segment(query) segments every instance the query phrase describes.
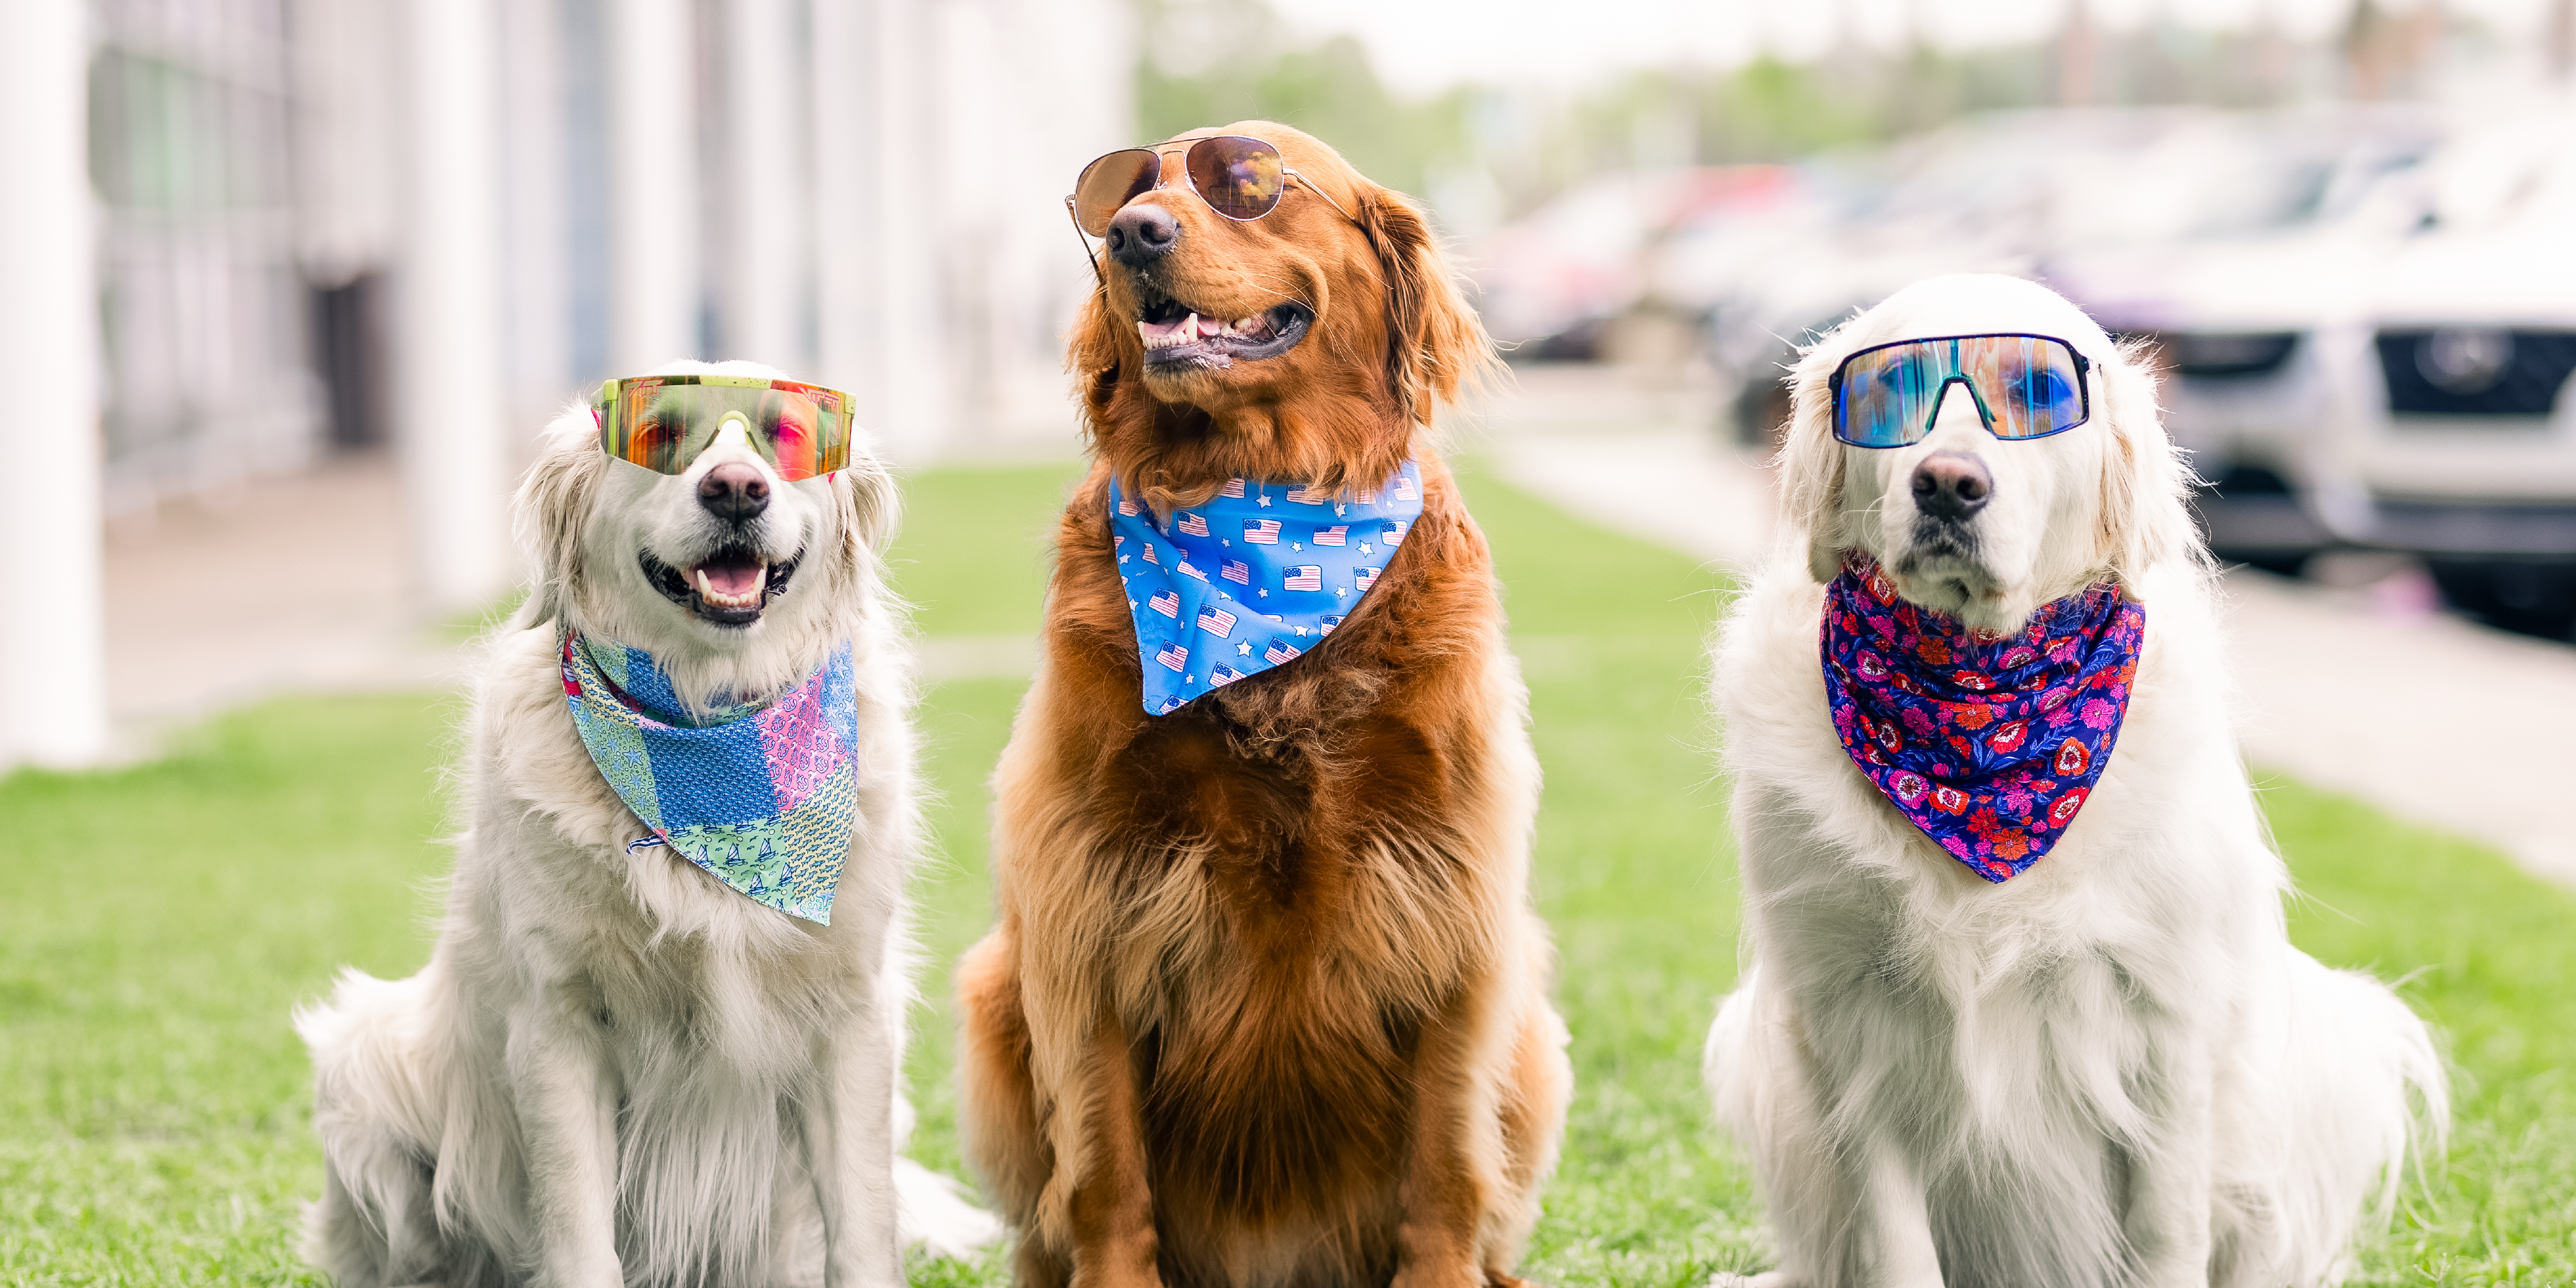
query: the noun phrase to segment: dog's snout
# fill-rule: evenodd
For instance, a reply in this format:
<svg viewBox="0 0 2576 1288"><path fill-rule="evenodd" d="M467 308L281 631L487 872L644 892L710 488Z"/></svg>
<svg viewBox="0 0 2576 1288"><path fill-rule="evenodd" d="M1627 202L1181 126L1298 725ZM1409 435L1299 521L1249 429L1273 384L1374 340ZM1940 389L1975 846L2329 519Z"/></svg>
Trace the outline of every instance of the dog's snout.
<svg viewBox="0 0 2576 1288"><path fill-rule="evenodd" d="M1161 205L1147 203L1124 208L1112 219L1106 233L1106 241L1112 255L1122 264L1132 268L1140 267L1169 253L1177 243L1180 233L1177 219Z"/></svg>
<svg viewBox="0 0 2576 1288"><path fill-rule="evenodd" d="M1983 508L1992 495L1992 475L1983 462L1971 454L1944 452L1928 456L1917 465L1910 484L1917 509L1926 516L1951 520L1965 520Z"/></svg>
<svg viewBox="0 0 2576 1288"><path fill-rule="evenodd" d="M698 491L700 503L719 518L734 522L743 522L759 516L766 508L770 499L769 487L759 470L747 463L729 462L712 468L699 482Z"/></svg>

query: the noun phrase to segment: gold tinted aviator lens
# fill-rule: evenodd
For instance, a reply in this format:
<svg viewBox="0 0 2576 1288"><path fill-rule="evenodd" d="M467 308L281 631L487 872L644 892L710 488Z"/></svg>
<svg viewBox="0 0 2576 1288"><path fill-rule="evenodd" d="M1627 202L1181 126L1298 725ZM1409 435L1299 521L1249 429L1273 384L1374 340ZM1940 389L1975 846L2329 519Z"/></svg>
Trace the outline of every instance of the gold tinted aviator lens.
<svg viewBox="0 0 2576 1288"><path fill-rule="evenodd" d="M1155 187L1160 174L1160 156L1150 149L1135 148L1116 151L1095 159L1081 173L1072 199L1078 225L1091 236L1105 236L1108 223L1129 200Z"/></svg>

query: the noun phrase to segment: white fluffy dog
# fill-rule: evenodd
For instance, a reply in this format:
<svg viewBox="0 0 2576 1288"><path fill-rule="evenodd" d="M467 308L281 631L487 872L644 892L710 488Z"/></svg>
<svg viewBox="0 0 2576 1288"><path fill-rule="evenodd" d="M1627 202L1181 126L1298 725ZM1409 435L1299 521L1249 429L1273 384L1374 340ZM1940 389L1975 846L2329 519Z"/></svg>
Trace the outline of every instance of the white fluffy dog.
<svg viewBox="0 0 2576 1288"><path fill-rule="evenodd" d="M897 508L890 476L861 449L837 476L788 482L740 435L719 439L680 476L609 459L587 407L557 418L518 496L518 525L541 571L525 607L492 643L470 718L470 747L458 777L463 819L444 923L429 965L400 982L346 973L330 1001L296 1017L317 1068L316 1126L326 1150L325 1193L310 1215L306 1255L350 1285L899 1285L903 1234L953 1252L998 1232L936 1177L895 1156L909 1116L897 1089L909 984L902 880L920 845L901 623L881 585L880 553ZM847 643L857 695L857 822L827 927L762 905L660 846L629 846L648 831L595 766L568 711L559 647L567 628L648 651L685 704L794 686ZM678 364L660 370L775 377L753 364ZM735 590L714 592L709 566Z"/></svg>
<svg viewBox="0 0 2576 1288"><path fill-rule="evenodd" d="M2289 883L2254 803L2235 739L2212 577L2182 495L2188 476L2158 424L2152 377L2072 305L2041 286L2002 276L1949 276L1910 286L1823 338L1794 369L1794 420L1780 458L1785 538L1727 617L1715 657L1714 694L1725 723L1750 946L1745 974L1709 1033L1705 1070L1720 1116L1750 1153L1776 1234L1780 1268L1753 1280L1764 1285L2305 1285L2338 1281L2363 1214L2392 1202L2411 1143L2436 1147L2447 1119L2444 1073L2424 1024L2375 979L2326 969L2287 943L2281 905ZM2145 610L2144 644L2107 768L2044 858L1994 885L1928 839L1854 763L1830 715L1819 640L1826 585L1854 557L1874 559L1898 598L1991 634L2019 631L2040 607L2108 580ZM2090 361L2090 422L2050 437L2008 441L1989 433L1963 387L1949 387L1929 437L1904 448L1847 447L1833 436L1831 375L1847 354L1900 339L2000 333L2058 335ZM1937 503L1947 481L1982 473L1973 506Z"/></svg>

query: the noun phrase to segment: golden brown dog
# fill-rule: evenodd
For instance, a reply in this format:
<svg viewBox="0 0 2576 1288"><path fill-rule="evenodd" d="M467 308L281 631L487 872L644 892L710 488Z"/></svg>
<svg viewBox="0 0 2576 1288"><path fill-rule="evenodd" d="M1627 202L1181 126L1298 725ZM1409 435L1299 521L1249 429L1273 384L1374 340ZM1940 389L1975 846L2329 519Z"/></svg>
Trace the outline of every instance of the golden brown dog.
<svg viewBox="0 0 2576 1288"><path fill-rule="evenodd" d="M970 1156L1020 1233L1019 1279L1038 1286L1507 1285L1555 1157L1570 1081L1563 1026L1545 999L1552 954L1526 888L1538 776L1487 545L1429 447L1427 421L1492 359L1481 328L1454 288L1423 217L1404 197L1366 181L1322 143L1273 122L1246 122L1162 144L1168 176L1189 140L1221 132L1271 141L1295 174L1275 211L1245 223L1221 217L1177 178L1129 200L1100 263L1106 278L1071 339L1095 463L1061 521L1041 666L997 773L997 927L961 964L963 1115ZM1408 455L1420 461L1425 510L1380 580L1327 639L1294 662L1246 677L1159 718L1142 712L1138 642L1110 544L1109 481L1163 511L1204 501L1232 476L1341 491L1387 480ZM1251 321L1246 341L1197 346L1195 359L1150 361L1138 324L1181 312Z"/></svg>

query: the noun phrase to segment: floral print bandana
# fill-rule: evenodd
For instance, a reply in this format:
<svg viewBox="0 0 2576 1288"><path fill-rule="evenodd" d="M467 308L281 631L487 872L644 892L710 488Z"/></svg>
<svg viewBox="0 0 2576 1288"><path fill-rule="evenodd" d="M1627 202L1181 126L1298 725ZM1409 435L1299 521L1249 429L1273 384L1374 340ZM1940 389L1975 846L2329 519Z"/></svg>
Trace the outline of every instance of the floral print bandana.
<svg viewBox="0 0 2576 1288"><path fill-rule="evenodd" d="M667 678L644 650L568 632L561 646L562 679L576 728L596 767L651 832L627 850L665 845L751 899L795 917L825 925L854 830L857 801L855 756L857 704L852 652L845 643L812 676L770 701L722 706L697 719L687 714Z"/></svg>
<svg viewBox="0 0 2576 1288"><path fill-rule="evenodd" d="M2145 610L2107 581L2039 608L2022 631L2007 635L1968 631L1946 616L1901 600L1893 583L1875 563L1855 555L1826 590L1821 631L1825 687L1835 729L1852 760L1905 817L1974 873L1997 884L2023 872L2048 851L2081 809L2113 753L2138 663L2145 625Z"/></svg>
<svg viewBox="0 0 2576 1288"><path fill-rule="evenodd" d="M1424 509L1419 467L1408 459L1384 485L1327 495L1300 485L1230 480L1206 504L1182 508L1162 520L1111 484L1113 550L1129 601L1143 673L1142 703L1148 715L1165 715L1207 691L1281 665L1311 650L1335 629L1371 588Z"/></svg>

